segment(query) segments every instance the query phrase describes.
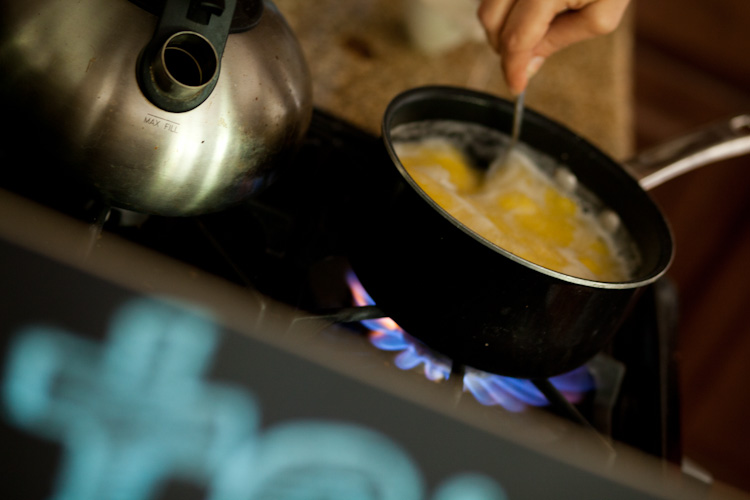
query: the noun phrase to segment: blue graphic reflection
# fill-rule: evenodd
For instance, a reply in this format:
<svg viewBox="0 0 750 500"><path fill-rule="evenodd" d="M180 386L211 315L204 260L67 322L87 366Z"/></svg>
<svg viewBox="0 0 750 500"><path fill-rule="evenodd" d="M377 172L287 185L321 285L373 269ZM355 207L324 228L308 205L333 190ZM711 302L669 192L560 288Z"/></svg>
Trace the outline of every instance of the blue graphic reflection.
<svg viewBox="0 0 750 500"><path fill-rule="evenodd" d="M13 424L32 433L62 443L65 452L52 499L59 500L145 500L158 498L169 478L185 480L205 488L209 500L295 499L347 500L424 500L424 482L418 467L404 449L381 433L347 422L301 420L285 422L261 432L259 407L252 396L240 388L204 381L204 376L212 361L221 335L209 317L170 303L153 299L138 299L126 304L113 317L109 336L103 345L51 327L31 327L19 332L11 346L2 387L6 418ZM493 479L473 474L449 477L433 495L433 500L505 500L501 488Z"/></svg>
<svg viewBox="0 0 750 500"><path fill-rule="evenodd" d="M137 301L124 306L114 319L108 343L103 347L57 330L39 327L22 332L12 350L4 392L9 417L16 424L48 438L64 442L66 453L55 498L77 500L124 499L133 500L152 498L166 477L197 478L209 485L239 444L254 438L258 422L258 412L251 398L235 389L207 384L200 379L212 356L217 337L215 326L204 317L155 301Z"/></svg>
<svg viewBox="0 0 750 500"><path fill-rule="evenodd" d="M235 467L227 475L225 499L236 498L241 494L249 494L249 498L352 500L419 500L424 498L421 475L414 463L401 448L381 434L347 422L321 421L294 421L278 425L264 433L259 440L256 454L257 460Z"/></svg>

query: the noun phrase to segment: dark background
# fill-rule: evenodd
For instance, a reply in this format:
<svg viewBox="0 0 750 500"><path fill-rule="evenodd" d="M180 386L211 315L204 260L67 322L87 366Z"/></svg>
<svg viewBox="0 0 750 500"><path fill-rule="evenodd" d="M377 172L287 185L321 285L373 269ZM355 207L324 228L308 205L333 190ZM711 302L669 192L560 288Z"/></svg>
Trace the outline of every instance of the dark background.
<svg viewBox="0 0 750 500"><path fill-rule="evenodd" d="M750 378L750 173L750 157L745 156L690 173L653 190L653 195L671 221L677 245L676 258L671 273L679 288L681 300L680 352L683 419L683 443L685 455L709 471L717 479L750 491L750 479L747 452L750 448L750 403L746 383ZM636 32L635 52L636 136L639 150L687 132L705 123L750 111L750 1L739 0L634 0Z"/></svg>

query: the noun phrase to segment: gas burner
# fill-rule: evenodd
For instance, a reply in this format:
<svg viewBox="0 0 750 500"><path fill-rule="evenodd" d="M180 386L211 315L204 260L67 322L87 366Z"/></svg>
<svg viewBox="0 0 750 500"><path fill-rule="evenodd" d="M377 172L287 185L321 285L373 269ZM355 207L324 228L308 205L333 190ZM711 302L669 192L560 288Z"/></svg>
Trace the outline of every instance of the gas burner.
<svg viewBox="0 0 750 500"><path fill-rule="evenodd" d="M469 367L454 367L450 359L433 351L403 330L400 326L389 317L363 320L362 324L369 330L368 336L371 343L379 349L398 352L393 363L402 370L410 370L421 366L425 376L432 381L438 382L449 379L452 372L462 371L464 391L470 392L481 404L488 406L498 405L512 412L521 412L529 406L546 406L550 404L548 397L530 380L507 377L489 373ZM550 382L566 401L573 403L581 402L587 393L595 388L594 378L586 365L568 373L550 378ZM346 280L351 290L354 304L358 306L372 306L376 305L357 278L354 272L350 270L346 274Z"/></svg>

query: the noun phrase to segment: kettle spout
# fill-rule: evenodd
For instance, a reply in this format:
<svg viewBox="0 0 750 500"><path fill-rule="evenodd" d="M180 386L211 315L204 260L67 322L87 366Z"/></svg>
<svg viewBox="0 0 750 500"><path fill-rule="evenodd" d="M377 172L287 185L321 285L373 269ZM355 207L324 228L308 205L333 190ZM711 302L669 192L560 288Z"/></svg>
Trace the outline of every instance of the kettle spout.
<svg viewBox="0 0 750 500"><path fill-rule="evenodd" d="M184 112L196 108L210 95L218 80L223 52L229 34L236 5L236 0L199 1L195 0L167 0L152 38L142 52L138 62L137 74L141 90L150 101L161 109L172 112Z"/></svg>
<svg viewBox="0 0 750 500"><path fill-rule="evenodd" d="M220 62L218 54L209 40L196 32L178 32L170 37L162 46L151 65L151 77L162 93L174 100L183 101L190 101L201 95L204 90L215 82L218 77L218 73Z"/></svg>

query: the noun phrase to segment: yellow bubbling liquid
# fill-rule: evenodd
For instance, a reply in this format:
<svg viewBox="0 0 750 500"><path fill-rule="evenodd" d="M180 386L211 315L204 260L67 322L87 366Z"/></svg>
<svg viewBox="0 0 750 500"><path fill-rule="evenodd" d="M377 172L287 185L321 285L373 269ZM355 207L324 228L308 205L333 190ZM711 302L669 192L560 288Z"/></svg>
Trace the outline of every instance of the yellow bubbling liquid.
<svg viewBox="0 0 750 500"><path fill-rule="evenodd" d="M585 210L580 202L554 179L543 172L525 155L515 149L495 175L484 181L482 171L472 167L461 151L446 140L433 138L412 142L401 142L394 145L397 155L409 174L429 197L459 221L489 241L525 260L568 275L597 281L616 282L627 280L631 274L626 260L618 250L613 239L594 214Z"/></svg>

